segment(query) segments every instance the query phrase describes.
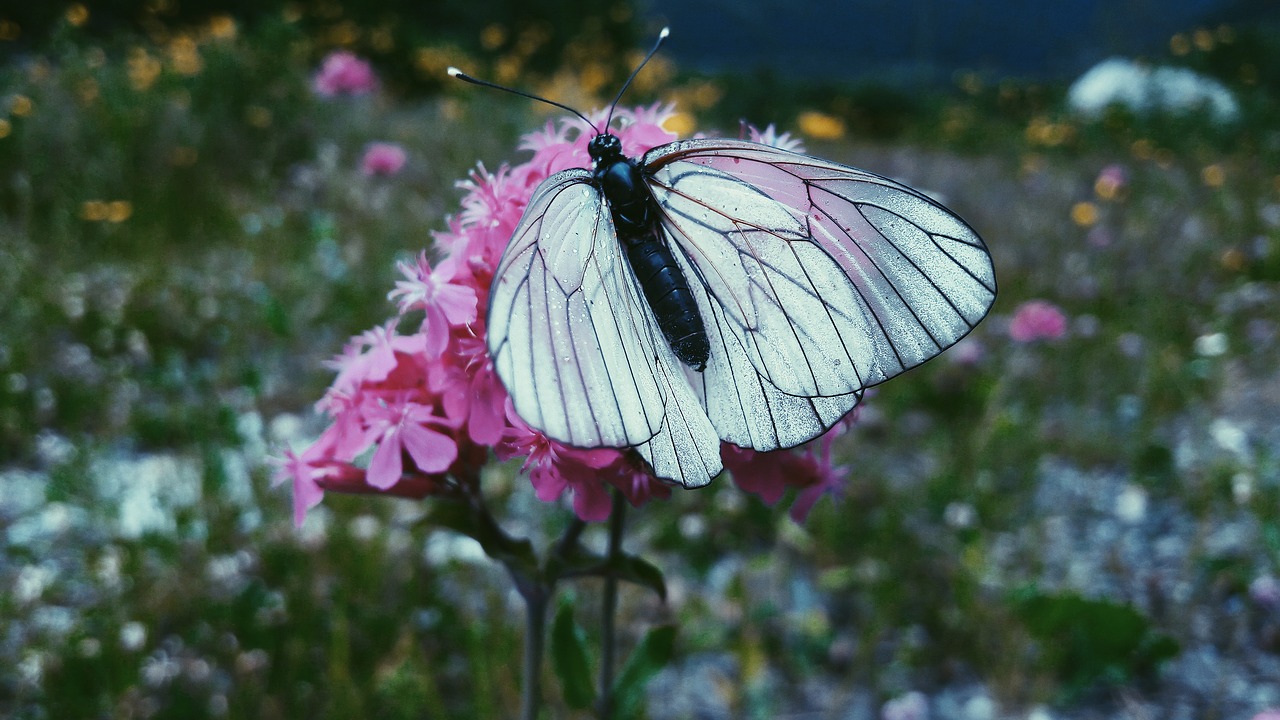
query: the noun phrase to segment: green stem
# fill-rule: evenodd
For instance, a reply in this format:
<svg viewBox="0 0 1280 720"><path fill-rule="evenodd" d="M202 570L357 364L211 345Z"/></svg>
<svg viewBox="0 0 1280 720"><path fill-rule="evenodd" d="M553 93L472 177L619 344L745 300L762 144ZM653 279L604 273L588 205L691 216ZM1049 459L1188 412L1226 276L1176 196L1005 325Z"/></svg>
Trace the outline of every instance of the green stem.
<svg viewBox="0 0 1280 720"><path fill-rule="evenodd" d="M615 489L613 493L612 504L609 522L609 534L607 564L609 569L605 574L602 603L601 634L601 663L600 668L598 713L600 720L609 720L613 710L613 698L612 694L615 646L615 618L617 607L618 580L614 571L617 562L621 555L621 549L625 520L626 502L622 493Z"/></svg>
<svg viewBox="0 0 1280 720"><path fill-rule="evenodd" d="M521 591L526 603L526 630L524 660L524 672L522 692L522 707L520 716L521 720L536 720L541 704L540 682L541 680L548 595L540 585L527 585Z"/></svg>

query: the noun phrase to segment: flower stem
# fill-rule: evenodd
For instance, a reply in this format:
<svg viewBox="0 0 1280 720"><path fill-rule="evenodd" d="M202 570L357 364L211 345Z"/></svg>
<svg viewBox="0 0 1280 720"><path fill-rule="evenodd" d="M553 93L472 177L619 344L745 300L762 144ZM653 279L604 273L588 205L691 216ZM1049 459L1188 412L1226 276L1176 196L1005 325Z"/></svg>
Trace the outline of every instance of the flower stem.
<svg viewBox="0 0 1280 720"><path fill-rule="evenodd" d="M544 589L540 585L531 587L522 592L526 605L526 626L524 656L524 672L522 692L522 707L520 716L521 720L536 720L541 704L540 681L541 681L548 596Z"/></svg>
<svg viewBox="0 0 1280 720"><path fill-rule="evenodd" d="M605 575L602 602L601 631L601 658L599 684L598 716L602 720L610 719L613 709L613 698L612 694L615 646L615 618L617 606L618 579L614 570L615 565L621 555L626 506L625 497L616 488L613 492L612 505L609 521L609 534L607 563L609 568Z"/></svg>

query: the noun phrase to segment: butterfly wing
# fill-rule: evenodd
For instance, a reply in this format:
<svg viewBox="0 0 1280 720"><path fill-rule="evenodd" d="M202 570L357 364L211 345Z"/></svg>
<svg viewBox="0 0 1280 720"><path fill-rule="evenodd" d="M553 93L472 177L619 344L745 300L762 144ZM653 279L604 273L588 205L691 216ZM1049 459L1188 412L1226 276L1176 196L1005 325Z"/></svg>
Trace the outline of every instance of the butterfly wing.
<svg viewBox="0 0 1280 720"><path fill-rule="evenodd" d="M490 293L487 327L488 346L495 368L522 419L551 438L577 447L636 447L660 475L688 484L704 484L720 471L719 438L684 375L681 364L666 343L621 251L609 210L585 169L574 169L555 174L537 188L500 261Z"/></svg>
<svg viewBox="0 0 1280 720"><path fill-rule="evenodd" d="M899 183L856 169L754 143L715 139L676 142L650 151L643 162L654 196L664 213L664 225L697 292L713 345L712 359L701 379L691 377L717 430L728 441L762 450L795 445L818 435L857 403L863 391L939 354L970 331L986 314L996 295L994 272L985 245L966 223L928 197Z"/></svg>

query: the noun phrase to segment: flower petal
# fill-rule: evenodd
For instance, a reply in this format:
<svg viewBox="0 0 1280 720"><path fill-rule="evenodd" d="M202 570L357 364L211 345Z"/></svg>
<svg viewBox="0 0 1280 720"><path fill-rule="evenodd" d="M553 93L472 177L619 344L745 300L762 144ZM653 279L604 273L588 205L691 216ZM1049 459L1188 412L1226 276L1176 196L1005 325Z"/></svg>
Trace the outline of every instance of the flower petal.
<svg viewBox="0 0 1280 720"><path fill-rule="evenodd" d="M397 427L388 432L376 448L370 462L367 473L368 484L379 489L386 489L394 485L400 478L403 472L401 437L401 430Z"/></svg>
<svg viewBox="0 0 1280 720"><path fill-rule="evenodd" d="M400 438L404 448L412 458L418 469L428 474L444 472L457 459L458 449L453 439L443 434L414 423L407 423L401 428Z"/></svg>

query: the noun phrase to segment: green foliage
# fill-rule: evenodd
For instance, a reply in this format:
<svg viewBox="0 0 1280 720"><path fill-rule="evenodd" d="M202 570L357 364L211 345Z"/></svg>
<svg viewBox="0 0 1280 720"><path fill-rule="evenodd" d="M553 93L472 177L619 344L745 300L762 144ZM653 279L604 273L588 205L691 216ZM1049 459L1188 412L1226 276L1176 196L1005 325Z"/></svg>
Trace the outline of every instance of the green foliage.
<svg viewBox="0 0 1280 720"><path fill-rule="evenodd" d="M564 700L571 708L580 709L588 708L595 700L596 694L586 642L586 633L574 620L572 602L562 599L557 608L550 632L550 655L553 669L560 682Z"/></svg>
<svg viewBox="0 0 1280 720"><path fill-rule="evenodd" d="M1123 684L1150 674L1161 663L1179 653L1179 643L1170 636L1154 631L1145 617L1131 606L1111 601L1084 598L1072 593L1046 594L1027 586L1013 595L1012 602L1017 614L1039 644L1042 662L1052 669L1064 684L1064 692L1071 694L1085 690L1095 683Z"/></svg>
<svg viewBox="0 0 1280 720"><path fill-rule="evenodd" d="M618 718L637 718L643 706L643 689L652 677L671 663L674 653L676 627L672 625L662 625L649 630L637 645L620 671L614 685L614 697Z"/></svg>

